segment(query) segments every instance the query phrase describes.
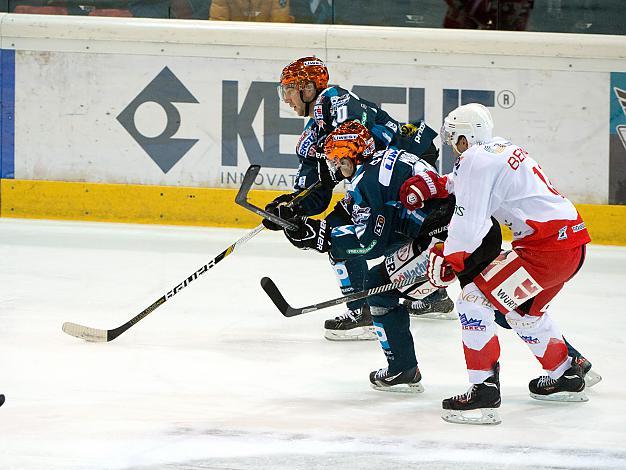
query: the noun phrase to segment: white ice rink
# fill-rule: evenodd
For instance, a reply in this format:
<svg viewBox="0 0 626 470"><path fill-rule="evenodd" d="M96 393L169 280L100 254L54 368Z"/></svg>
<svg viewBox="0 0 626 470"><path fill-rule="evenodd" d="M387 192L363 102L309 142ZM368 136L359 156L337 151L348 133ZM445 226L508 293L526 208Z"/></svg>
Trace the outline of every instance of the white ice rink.
<svg viewBox="0 0 626 470"><path fill-rule="evenodd" d="M541 371L525 344L510 331L500 330L501 347L502 424L498 426L460 426L440 420L441 399L466 391L467 381L457 321L413 320L412 327L426 391L421 396L376 392L368 386L368 372L386 364L377 342L332 343L322 338L322 321L340 311L336 308L287 319L278 312L260 288L259 279L266 274L273 278L291 303L298 306L339 296L334 277L324 255L296 250L279 234L262 232L112 343L88 343L62 333L61 324L67 320L99 328L113 328L127 321L247 232L235 230L51 222L1 219L0 224L0 390L8 399L0 411L0 469L38 469L220 469L224 470L361 469L591 469L626 468L626 248L591 246L585 267L552 305L552 314L568 339L591 360L604 380L587 392L590 402L572 404L539 402L528 397L527 383Z"/></svg>

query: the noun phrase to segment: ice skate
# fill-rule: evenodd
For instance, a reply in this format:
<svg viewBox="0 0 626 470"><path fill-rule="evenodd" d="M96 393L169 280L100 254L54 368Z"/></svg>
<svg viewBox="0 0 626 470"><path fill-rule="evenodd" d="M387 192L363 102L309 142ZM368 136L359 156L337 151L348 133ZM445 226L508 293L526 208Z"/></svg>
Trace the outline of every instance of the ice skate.
<svg viewBox="0 0 626 470"><path fill-rule="evenodd" d="M412 393L422 393L424 389L420 382L422 377L418 366L396 374L390 374L387 368L371 372L369 377L372 389L389 392Z"/></svg>
<svg viewBox="0 0 626 470"><path fill-rule="evenodd" d="M473 384L465 394L457 395L442 401L442 419L448 422L458 424L473 424L477 425L490 424L500 424L501 420L497 410L500 406L501 402L499 378L499 364L496 364L494 370L495 374L480 384Z"/></svg>
<svg viewBox="0 0 626 470"><path fill-rule="evenodd" d="M439 289L422 299L413 301L409 300L404 301L411 317L416 318L438 319L445 320L453 320L457 318L454 308L454 301L448 295L445 289Z"/></svg>
<svg viewBox="0 0 626 470"><path fill-rule="evenodd" d="M5 396L2 394L0 394L0 406L2 406L4 404L5 400Z"/></svg>
<svg viewBox="0 0 626 470"><path fill-rule="evenodd" d="M585 388L590 388L592 387L602 380L602 377L592 369L592 363L584 357L580 356L572 359L581 367L581 369L585 383Z"/></svg>
<svg viewBox="0 0 626 470"><path fill-rule="evenodd" d="M571 367L558 379L553 379L548 376L542 376L529 382L530 397L540 400L570 402L583 402L589 400L584 392L585 384L581 367L574 360Z"/></svg>
<svg viewBox="0 0 626 470"><path fill-rule="evenodd" d="M372 318L368 305L364 305L361 309L348 309L345 313L332 319L326 320L324 325L325 329L325 338L332 341L370 340L377 340L378 338L375 332L372 322Z"/></svg>

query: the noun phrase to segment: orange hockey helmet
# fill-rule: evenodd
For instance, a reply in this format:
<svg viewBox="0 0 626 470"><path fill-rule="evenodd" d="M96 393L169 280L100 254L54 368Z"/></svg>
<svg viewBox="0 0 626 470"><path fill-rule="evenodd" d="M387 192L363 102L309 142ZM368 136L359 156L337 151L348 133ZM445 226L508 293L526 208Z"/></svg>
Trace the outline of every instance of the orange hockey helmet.
<svg viewBox="0 0 626 470"><path fill-rule="evenodd" d="M309 82L313 82L315 87L318 92L324 89L328 86L329 74L326 66L322 60L312 56L298 59L292 62L283 68L280 78L279 91L280 97L284 100L286 89L293 88L302 91Z"/></svg>
<svg viewBox="0 0 626 470"><path fill-rule="evenodd" d="M343 158L349 158L358 164L372 156L375 151L375 142L368 129L358 121L354 120L343 123L329 134L325 142L324 151L327 159L331 161L339 161Z"/></svg>

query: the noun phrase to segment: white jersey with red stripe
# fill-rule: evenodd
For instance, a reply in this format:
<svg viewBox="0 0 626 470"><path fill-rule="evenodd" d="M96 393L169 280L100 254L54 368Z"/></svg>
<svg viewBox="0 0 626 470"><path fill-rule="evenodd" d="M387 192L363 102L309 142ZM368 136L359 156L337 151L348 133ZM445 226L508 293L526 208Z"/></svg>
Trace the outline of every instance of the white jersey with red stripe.
<svg viewBox="0 0 626 470"><path fill-rule="evenodd" d="M495 137L483 145L474 145L458 157L452 174L448 175L447 189L456 195L456 207L448 231L448 237L444 246L444 255L457 272L463 269L464 261L480 244L492 225L490 219L492 215L502 225L509 227L513 233L513 248L527 248L540 251L554 251L580 246L590 241L585 225L573 204L554 188L536 161L523 149L500 137Z"/></svg>

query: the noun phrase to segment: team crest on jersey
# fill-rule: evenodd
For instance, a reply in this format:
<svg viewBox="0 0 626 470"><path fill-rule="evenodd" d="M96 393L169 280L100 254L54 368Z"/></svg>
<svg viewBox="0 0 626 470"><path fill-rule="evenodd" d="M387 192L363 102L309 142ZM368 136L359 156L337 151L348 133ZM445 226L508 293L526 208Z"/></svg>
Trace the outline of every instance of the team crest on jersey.
<svg viewBox="0 0 626 470"><path fill-rule="evenodd" d="M558 234L557 240L564 240L568 238L567 231L568 226L563 226L565 227L560 228Z"/></svg>
<svg viewBox="0 0 626 470"><path fill-rule="evenodd" d="M355 225L364 224L370 218L371 208L367 207L360 207L358 204L354 204L352 210L352 219Z"/></svg>
<svg viewBox="0 0 626 470"><path fill-rule="evenodd" d="M459 319L463 330L476 331L486 331L486 326L482 324L482 320L479 320L471 318L467 318L466 314L460 314Z"/></svg>

